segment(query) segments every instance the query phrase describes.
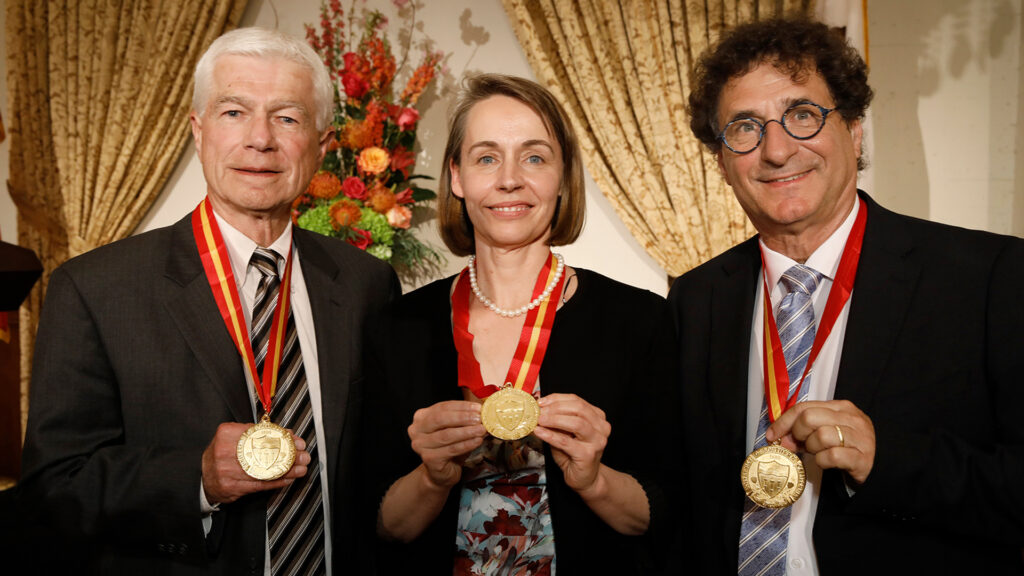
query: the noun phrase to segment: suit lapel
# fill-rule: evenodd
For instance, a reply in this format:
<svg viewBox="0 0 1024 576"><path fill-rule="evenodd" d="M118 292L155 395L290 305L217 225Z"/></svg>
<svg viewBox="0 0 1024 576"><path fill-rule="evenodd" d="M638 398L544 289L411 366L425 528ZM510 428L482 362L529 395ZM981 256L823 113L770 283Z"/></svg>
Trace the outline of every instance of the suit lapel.
<svg viewBox="0 0 1024 576"><path fill-rule="evenodd" d="M729 453L745 451L745 428L749 356L754 299L760 263L758 243L756 236L738 246L722 264L721 274L712 288L710 346L711 354L709 372L710 395L718 428Z"/></svg>
<svg viewBox="0 0 1024 576"><path fill-rule="evenodd" d="M341 435L344 428L349 398L351 374L350 368L359 359L352 357L358 351L351 344L352 309L344 304L348 299L347 281L336 264L317 242L308 237L310 233L293 226L294 241L299 253L314 324L320 379L321 410L323 419L329 478L335 478Z"/></svg>
<svg viewBox="0 0 1024 576"><path fill-rule="evenodd" d="M851 306L837 379L835 397L847 399L863 409L870 406L896 338L902 327L921 271L920 265L908 257L913 248L913 242L902 227L898 216L878 206L870 197L862 193L868 208L865 236L851 300Z"/></svg>
<svg viewBox="0 0 1024 576"><path fill-rule="evenodd" d="M169 314L176 324L212 383L224 400L236 422L251 422L253 418L246 382L239 355L223 323L204 272L195 241L192 234L190 216L186 216L172 227L172 248L168 256L165 276L176 285L165 305Z"/></svg>

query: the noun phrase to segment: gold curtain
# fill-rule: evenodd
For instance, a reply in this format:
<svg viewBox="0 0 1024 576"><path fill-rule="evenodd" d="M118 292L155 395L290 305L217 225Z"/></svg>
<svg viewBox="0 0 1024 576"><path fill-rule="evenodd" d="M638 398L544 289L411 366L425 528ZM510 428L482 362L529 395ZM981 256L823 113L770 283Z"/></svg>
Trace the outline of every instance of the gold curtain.
<svg viewBox="0 0 1024 576"><path fill-rule="evenodd" d="M66 259L131 234L161 191L189 137L187 115L191 106L192 72L198 57L217 36L236 26L249 0L6 0L6 40L10 113L10 179L6 185L18 209L18 244L35 250L44 266L44 275L21 309L22 427L28 410L28 389L36 328L49 274Z"/></svg>
<svg viewBox="0 0 1024 576"><path fill-rule="evenodd" d="M739 23L784 14L811 14L815 0L503 0L504 7L535 75L563 103L577 131L588 170L634 237L670 276L677 276L752 235L754 230L719 173L714 157L691 135L685 106L690 89L690 72L704 49L718 38L722 31Z"/></svg>

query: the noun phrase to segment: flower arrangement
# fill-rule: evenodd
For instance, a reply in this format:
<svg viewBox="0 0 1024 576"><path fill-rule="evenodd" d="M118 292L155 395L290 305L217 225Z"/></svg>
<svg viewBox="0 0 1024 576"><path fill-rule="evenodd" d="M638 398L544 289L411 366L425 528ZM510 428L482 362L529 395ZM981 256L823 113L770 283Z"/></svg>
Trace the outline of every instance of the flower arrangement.
<svg viewBox="0 0 1024 576"><path fill-rule="evenodd" d="M411 42L404 48L401 64L397 64L389 42L384 34L389 20L379 11L363 9L359 17L355 17L355 1L350 8L347 22L340 0L322 0L319 31L306 24L306 39L322 58L338 88L334 122L336 133L320 170L293 205L293 220L302 228L342 239L395 266L401 275L411 276L437 269L442 260L436 251L416 238L411 229L414 213L430 212L419 204L436 196L434 192L416 185L415 180L433 178L414 174L416 131L420 115L416 107L419 98L441 68L442 53L425 51L420 63L409 76L396 99L393 84L405 66ZM414 29L416 4L407 0L392 0L406 16L410 39ZM359 39L355 46L350 45L354 38L357 24Z"/></svg>

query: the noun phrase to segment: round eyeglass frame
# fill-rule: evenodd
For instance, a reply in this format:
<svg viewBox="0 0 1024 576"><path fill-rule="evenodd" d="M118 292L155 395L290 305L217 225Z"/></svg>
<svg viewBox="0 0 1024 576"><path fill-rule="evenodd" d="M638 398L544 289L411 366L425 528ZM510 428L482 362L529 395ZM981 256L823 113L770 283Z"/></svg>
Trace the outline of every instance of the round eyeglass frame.
<svg viewBox="0 0 1024 576"><path fill-rule="evenodd" d="M752 152L758 148L763 140L768 124L775 122L780 124L785 132L791 137L798 140L807 140L813 138L819 134L827 121L828 115L837 108L826 108L815 103L811 102L801 102L791 106L785 110L782 116L779 120L772 119L762 122L754 118L747 117L734 119L728 123L718 135L718 139L731 151L737 154L747 154ZM785 121L789 112L801 106L812 106L818 108L822 115L822 117L819 127L810 135L801 137L793 134L787 126ZM756 143L749 150L741 151L736 149L731 146L724 135L731 125L740 121L751 121L759 126L760 132Z"/></svg>

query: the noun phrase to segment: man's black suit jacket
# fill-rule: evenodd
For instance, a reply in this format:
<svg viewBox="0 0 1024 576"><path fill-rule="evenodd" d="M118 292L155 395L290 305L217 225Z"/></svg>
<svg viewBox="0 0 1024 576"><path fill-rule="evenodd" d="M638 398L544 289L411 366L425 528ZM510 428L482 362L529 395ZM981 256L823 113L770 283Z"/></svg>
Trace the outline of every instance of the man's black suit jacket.
<svg viewBox="0 0 1024 576"><path fill-rule="evenodd" d="M1024 240L947 226L893 214L862 194L868 211L864 243L856 277L834 398L850 400L871 418L878 438L875 462L868 480L849 497L840 471L825 471L812 534L821 574L1021 574L1024 529ZM683 557L696 574L735 574L744 495L738 478L745 455L745 420L752 313L761 264L756 236L677 279L669 295L681 340L684 442L682 458L687 468L679 487L687 493L686 548Z"/></svg>
<svg viewBox="0 0 1024 576"><path fill-rule="evenodd" d="M97 551L92 567L105 574L262 573L264 562L266 493L247 496L214 512L211 535L204 537L199 504L202 454L221 422L252 422L253 417L241 361L221 318L206 279L191 230L189 216L174 225L108 245L68 262L52 274L37 336L21 489L25 510L46 514L44 521L59 525L67 537ZM346 244L296 228L293 236L310 300L316 336L336 563L354 553L352 531L354 431L361 404L362 334L366 318L401 293L394 273L388 265Z"/></svg>

